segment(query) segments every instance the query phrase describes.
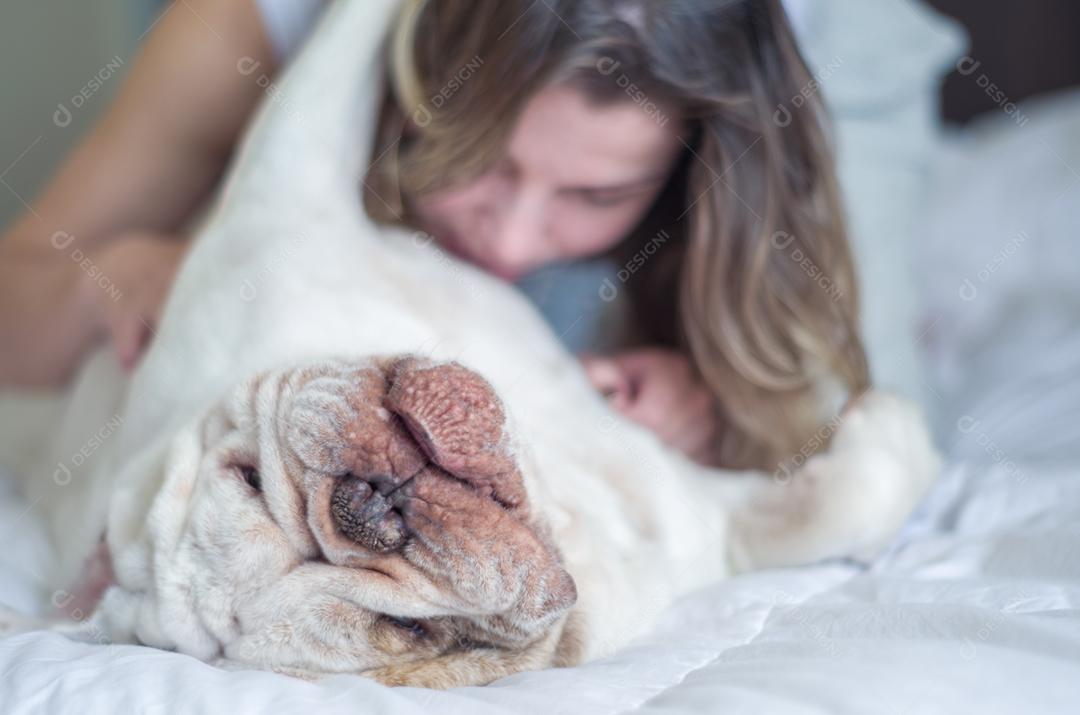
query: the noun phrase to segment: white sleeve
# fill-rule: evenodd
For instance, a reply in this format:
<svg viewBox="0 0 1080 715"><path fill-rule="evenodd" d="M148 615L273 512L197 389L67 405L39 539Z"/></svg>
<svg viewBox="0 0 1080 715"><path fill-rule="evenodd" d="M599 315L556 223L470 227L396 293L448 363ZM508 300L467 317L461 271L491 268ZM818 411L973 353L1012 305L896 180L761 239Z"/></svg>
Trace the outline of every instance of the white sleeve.
<svg viewBox="0 0 1080 715"><path fill-rule="evenodd" d="M256 0L257 7L262 17L265 29L278 58L284 60L291 57L312 29L321 12L327 4L326 0Z"/></svg>

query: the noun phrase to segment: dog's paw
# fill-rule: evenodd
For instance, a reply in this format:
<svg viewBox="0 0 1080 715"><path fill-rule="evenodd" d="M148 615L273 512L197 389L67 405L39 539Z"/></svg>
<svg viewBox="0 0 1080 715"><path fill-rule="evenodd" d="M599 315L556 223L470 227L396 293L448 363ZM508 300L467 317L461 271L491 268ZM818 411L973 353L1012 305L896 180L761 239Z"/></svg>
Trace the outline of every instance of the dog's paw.
<svg viewBox="0 0 1080 715"><path fill-rule="evenodd" d="M911 401L887 392L873 391L863 395L848 409L831 446L831 452L858 457L858 453L869 450L891 458L896 464L904 467L905 480L916 492L923 493L936 478L941 466L941 458L931 439L922 411Z"/></svg>
<svg viewBox="0 0 1080 715"><path fill-rule="evenodd" d="M810 459L796 479L805 488L813 491L812 499L820 509L819 515L841 533L841 541L850 545L843 554L868 561L889 544L938 475L942 461L933 445L920 411L914 404L897 396L881 392L871 392L862 396L845 413L827 451Z"/></svg>

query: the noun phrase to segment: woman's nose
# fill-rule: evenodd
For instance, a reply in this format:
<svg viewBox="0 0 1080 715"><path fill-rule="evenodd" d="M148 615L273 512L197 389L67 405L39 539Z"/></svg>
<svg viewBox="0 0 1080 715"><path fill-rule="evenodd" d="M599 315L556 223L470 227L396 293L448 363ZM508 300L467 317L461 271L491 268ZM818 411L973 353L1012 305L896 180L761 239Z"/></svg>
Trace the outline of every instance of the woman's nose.
<svg viewBox="0 0 1080 715"><path fill-rule="evenodd" d="M546 201L541 194L522 192L510 196L493 213L488 245L491 260L507 272L523 272L539 265L544 261L546 243L545 238L545 212Z"/></svg>

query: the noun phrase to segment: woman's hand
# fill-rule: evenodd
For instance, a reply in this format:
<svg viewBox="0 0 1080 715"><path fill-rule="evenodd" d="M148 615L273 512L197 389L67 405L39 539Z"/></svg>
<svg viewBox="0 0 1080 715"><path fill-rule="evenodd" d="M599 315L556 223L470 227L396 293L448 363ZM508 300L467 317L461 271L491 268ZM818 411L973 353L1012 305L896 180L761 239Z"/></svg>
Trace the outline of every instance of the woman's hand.
<svg viewBox="0 0 1080 715"><path fill-rule="evenodd" d="M660 348L642 348L604 357L582 355L581 361L592 384L608 398L613 407L622 414L655 432L664 442L703 464L712 463L718 428L718 419L713 395L694 370L688 359L677 351Z"/></svg>
<svg viewBox="0 0 1080 715"><path fill-rule="evenodd" d="M94 304L99 329L113 343L117 357L125 371L131 371L149 344L157 325L160 314L188 242L181 237L145 232L134 232L116 238L90 257L97 270L95 274L85 271L80 289L84 299Z"/></svg>

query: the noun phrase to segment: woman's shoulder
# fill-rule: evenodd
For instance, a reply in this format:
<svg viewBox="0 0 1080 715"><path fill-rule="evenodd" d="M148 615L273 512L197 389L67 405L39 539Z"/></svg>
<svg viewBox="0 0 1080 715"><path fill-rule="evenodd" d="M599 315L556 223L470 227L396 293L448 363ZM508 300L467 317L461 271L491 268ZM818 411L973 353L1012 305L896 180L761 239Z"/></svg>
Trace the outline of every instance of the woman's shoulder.
<svg viewBox="0 0 1080 715"><path fill-rule="evenodd" d="M263 22L264 27L278 59L284 61L293 55L313 28L321 12L328 4L328 0L254 0Z"/></svg>

